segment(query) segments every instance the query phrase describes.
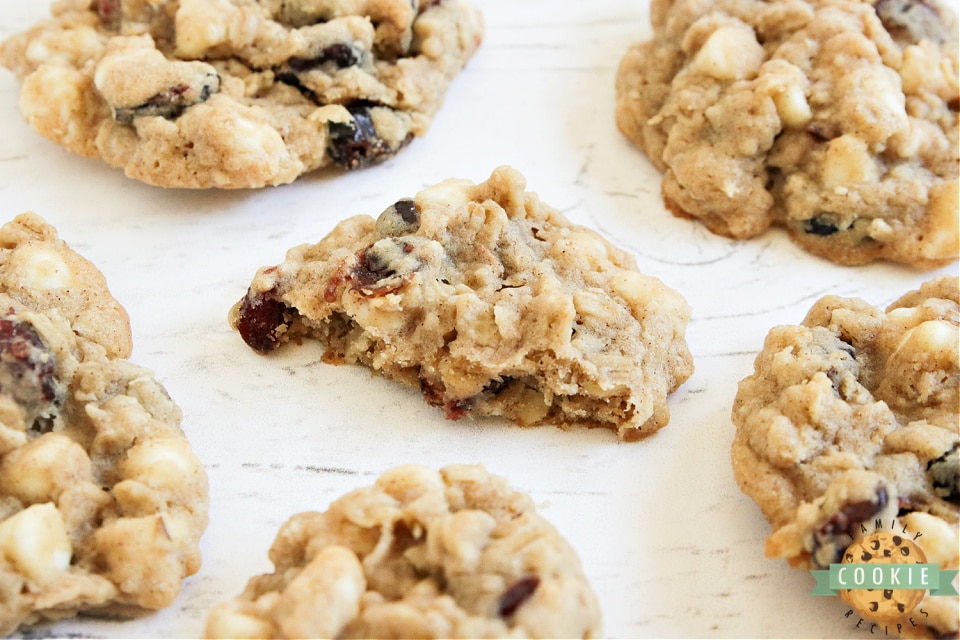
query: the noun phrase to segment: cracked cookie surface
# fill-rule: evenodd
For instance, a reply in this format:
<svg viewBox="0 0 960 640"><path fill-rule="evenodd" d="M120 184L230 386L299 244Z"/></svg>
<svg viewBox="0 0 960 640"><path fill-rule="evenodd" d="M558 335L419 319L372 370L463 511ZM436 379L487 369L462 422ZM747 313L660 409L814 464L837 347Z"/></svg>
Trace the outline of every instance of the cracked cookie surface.
<svg viewBox="0 0 960 640"><path fill-rule="evenodd" d="M693 373L693 361L684 337L691 310L683 297L655 278L638 273L634 259L587 228L573 224L526 189L523 177L513 169L501 166L482 184L450 179L391 205L377 219L363 215L344 220L320 243L291 248L282 264L259 269L245 297L230 311L230 321L250 346L264 353L304 336L322 341L328 362L363 364L384 375L419 388L428 404L442 408L448 418L503 416L519 424L606 427L628 440L645 436L665 425L670 417L666 397Z"/></svg>
<svg viewBox="0 0 960 640"><path fill-rule="evenodd" d="M34 130L77 154L101 158L130 177L154 185L185 188L254 188L291 182L303 174L333 164L345 169L361 168L388 159L415 137L424 135L450 84L480 44L483 29L480 14L467 0L365 0L354 2L327 0L156 0L65 0L54 4L52 17L0 44L0 61L21 79L20 110Z"/></svg>
<svg viewBox="0 0 960 640"><path fill-rule="evenodd" d="M536 510L529 496L512 490L506 481L477 466L449 466L437 471L413 464L388 470L371 486L353 491L332 503L327 511L296 514L282 526L268 554L276 571L251 579L240 596L211 610L205 636L220 638L468 638L600 638L600 609L574 550Z"/></svg>
<svg viewBox="0 0 960 640"><path fill-rule="evenodd" d="M880 526L922 534L915 540L930 562L947 569L958 569L960 503L958 445L960 370L958 350L958 278L940 276L881 310L861 300L829 296L816 303L801 325L774 327L756 361L754 374L741 381L732 414L737 430L732 452L734 472L741 489L757 502L774 529L766 544L767 555L806 569L824 569L839 561L848 545ZM958 633L958 598L928 595L920 606L929 615L917 617L939 637Z"/></svg>
<svg viewBox="0 0 960 640"><path fill-rule="evenodd" d="M956 12L944 2L913 0L722 0L706 3L689 0L653 0L651 11L654 39L633 46L622 59L617 76L616 120L620 129L663 173L663 201L675 215L699 219L713 232L736 238L756 237L772 225L785 226L794 242L810 252L842 264L859 264L881 259L929 268L944 265L958 258L958 77Z"/></svg>
<svg viewBox="0 0 960 640"><path fill-rule="evenodd" d="M58 238L54 229L35 214L22 214L0 228L0 633L11 634L21 626L77 615L126 616L171 605L185 577L197 572L200 564L199 539L207 523L207 479L180 427L180 412L150 371L126 361L132 344L127 314L110 294L101 273Z"/></svg>

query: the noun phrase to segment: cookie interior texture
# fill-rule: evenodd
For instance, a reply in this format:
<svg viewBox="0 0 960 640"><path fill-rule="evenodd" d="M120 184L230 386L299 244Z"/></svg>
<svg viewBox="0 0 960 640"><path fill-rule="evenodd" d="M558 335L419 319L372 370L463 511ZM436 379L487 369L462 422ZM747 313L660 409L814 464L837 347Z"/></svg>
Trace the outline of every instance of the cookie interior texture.
<svg viewBox="0 0 960 640"><path fill-rule="evenodd" d="M219 638L496 638L600 638L600 613L595 597L573 549L547 521L537 514L531 498L510 488L506 481L477 466L449 466L439 471L408 464L385 472L373 486L354 491L333 502L327 511L296 514L282 526L268 554L276 571L251 579L240 596L211 610L205 636Z"/></svg>
<svg viewBox="0 0 960 640"><path fill-rule="evenodd" d="M825 569L839 560L849 544L880 525L883 530L910 531L930 562L947 569L958 569L960 504L958 437L960 373L958 349L958 278L942 276L901 298L882 311L861 300L829 296L816 303L801 325L774 327L755 363L755 373L740 383L732 416L737 428L732 454L735 476L742 490L757 502L774 529L766 544L767 554L806 569ZM941 636L957 635L958 597L927 596L920 605L930 616L914 618Z"/></svg>
<svg viewBox="0 0 960 640"><path fill-rule="evenodd" d="M199 539L207 523L208 500L206 475L179 427L180 412L150 371L126 361L132 344L127 314L108 291L102 274L59 239L54 229L35 214L22 214L0 228L0 615L0 634L11 634L24 625L76 615L126 616L170 605L179 592L182 580L200 569Z"/></svg>
<svg viewBox="0 0 960 640"><path fill-rule="evenodd" d="M652 0L653 39L633 46L622 59L617 76L616 120L621 132L644 152L663 174L662 193L666 206L676 215L699 219L713 232L737 238L754 237L773 225L786 226L792 239L806 250L842 264L862 264L879 258L929 268L954 262L958 256L958 35L955 6L938 0L719 0L707 3L690 0Z"/></svg>
<svg viewBox="0 0 960 640"><path fill-rule="evenodd" d="M483 29L480 14L468 1L369 0L349 3L320 0L67 0L53 4L52 17L0 44L0 61L22 80L20 107L25 120L40 134L83 156L99 157L134 178L154 185L187 188L251 188L288 183L305 173L333 163L350 170L388 159L414 137L424 134L449 85L480 44Z"/></svg>
<svg viewBox="0 0 960 640"><path fill-rule="evenodd" d="M638 273L633 258L587 228L574 225L525 189L525 179L514 169L500 167L483 184L451 179L393 204L376 219L363 215L344 220L322 241L293 248L281 264L260 269L244 298L231 309L230 320L247 343L258 351L269 352L285 342L305 336L322 341L328 362L363 364L384 375L419 388L427 402L442 409L451 420L467 416L504 416L521 425L596 426L614 429L622 439L635 439L654 432L669 421L667 396L691 375L694 364L683 334L691 311L684 298L655 278Z"/></svg>

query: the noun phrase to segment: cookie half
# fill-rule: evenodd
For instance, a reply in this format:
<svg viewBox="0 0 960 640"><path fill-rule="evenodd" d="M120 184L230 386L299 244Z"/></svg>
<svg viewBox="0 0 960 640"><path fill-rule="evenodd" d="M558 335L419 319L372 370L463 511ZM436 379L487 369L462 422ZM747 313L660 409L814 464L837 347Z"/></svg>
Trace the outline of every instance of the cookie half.
<svg viewBox="0 0 960 640"><path fill-rule="evenodd" d="M801 325L774 327L756 361L754 374L741 381L732 414L737 430L732 450L734 474L742 490L756 501L774 529L766 544L767 556L787 559L791 565L807 569L824 569L840 561L847 546L878 528L910 532L930 563L957 570L960 551L960 488L958 484L960 358L958 346L958 277L939 277L881 310L861 300L829 296L816 303ZM927 596L920 605L929 615L915 617L939 636L957 635L959 602L955 596Z"/></svg>
<svg viewBox="0 0 960 640"><path fill-rule="evenodd" d="M207 524L208 496L206 475L180 428L180 411L150 371L126 361L131 345L128 315L110 294L101 273L58 238L54 229L34 214L22 214L0 228L0 634L11 634L20 626L77 615L126 616L171 605L184 579L200 568L199 539Z"/></svg>
<svg viewBox="0 0 960 640"><path fill-rule="evenodd" d="M385 472L373 486L354 491L337 500L323 513L311 512L295 515L282 526L269 554L276 571L251 579L241 596L212 610L205 635L217 638L589 638L600 637L600 613L594 593L582 571L578 556L556 530L537 513L529 497L511 489L506 481L477 466L450 466L438 471L409 464Z"/></svg>
<svg viewBox="0 0 960 640"><path fill-rule="evenodd" d="M772 225L785 226L793 240L807 251L842 264L859 264L881 259L930 268L947 264L958 258L958 32L955 8L937 0L721 0L705 3L692 0L653 0L651 11L654 39L629 48L618 69L616 119L619 129L663 172L662 193L666 206L677 216L699 219L713 232L737 238L755 237Z"/></svg>
<svg viewBox="0 0 960 640"><path fill-rule="evenodd" d="M419 388L427 402L442 409L450 420L468 416L504 416L521 425L596 426L614 429L622 439L635 439L654 432L669 421L667 396L691 375L694 364L683 334L691 312L684 298L655 278L639 274L633 258L587 228L574 225L525 189L525 179L514 169L500 167L483 184L451 179L391 205L375 219L365 214L344 220L320 243L291 248L282 264L259 269L246 295L230 312L230 322L253 349L268 353L287 341L305 336L323 342L329 363L361 363L384 375Z"/></svg>
<svg viewBox="0 0 960 640"><path fill-rule="evenodd" d="M483 29L480 14L467 0L367 0L349 3L318 0L161 0L150 3L125 0L70 0L53 5L53 17L0 45L0 62L21 78L20 110L35 131L76 153L101 158L130 177L156 186L188 188L253 188L292 182L300 175L330 164L353 170L382 161L425 132L450 83L480 44Z"/></svg>

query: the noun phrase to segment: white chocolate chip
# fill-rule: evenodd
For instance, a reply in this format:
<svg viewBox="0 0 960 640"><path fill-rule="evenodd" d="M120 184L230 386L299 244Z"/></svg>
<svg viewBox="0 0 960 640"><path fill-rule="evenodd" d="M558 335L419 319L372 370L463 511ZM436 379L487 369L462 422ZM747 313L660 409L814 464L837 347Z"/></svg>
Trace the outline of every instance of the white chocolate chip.
<svg viewBox="0 0 960 640"><path fill-rule="evenodd" d="M916 511L907 514L900 519L906 525L909 531L922 533L922 536L915 540L922 549L928 562L939 564L943 566L957 566L958 551L960 543L956 526L952 527L942 519L924 512Z"/></svg>
<svg viewBox="0 0 960 640"><path fill-rule="evenodd" d="M886 221L881 218L876 218L871 221L866 234L871 238L882 241L891 238L893 233L893 229Z"/></svg>
<svg viewBox="0 0 960 640"><path fill-rule="evenodd" d="M204 1L192 0L181 0L175 19L176 47L177 56L184 59L201 59L208 50L228 40L228 21L224 18L236 10L232 4L223 0Z"/></svg>
<svg viewBox="0 0 960 640"><path fill-rule="evenodd" d="M440 206L455 208L466 204L470 199L469 188L473 185L469 181L457 179L448 179L417 194L416 200L418 207L422 209Z"/></svg>
<svg viewBox="0 0 960 640"><path fill-rule="evenodd" d="M848 184L875 183L879 180L879 171L876 163L869 152L865 142L851 135L843 135L831 141L826 151L821 177L823 185L828 189L834 189Z"/></svg>
<svg viewBox="0 0 960 640"><path fill-rule="evenodd" d="M25 285L38 290L66 289L76 284L75 275L66 262L58 253L47 248L39 246L26 246L19 250L17 256Z"/></svg>
<svg viewBox="0 0 960 640"><path fill-rule="evenodd" d="M0 486L4 494L13 496L25 503L39 503L55 500L64 489L80 481L89 481L93 479L92 465L83 448L68 437L57 433L47 433L6 455L0 463Z"/></svg>
<svg viewBox="0 0 960 640"><path fill-rule="evenodd" d="M52 503L33 505L17 513L0 523L0 552L22 573L31 579L43 583L55 574L66 570L69 566L72 553L72 546L61 515Z"/></svg>
<svg viewBox="0 0 960 640"><path fill-rule="evenodd" d="M927 358L935 358L942 367L956 366L958 358L958 342L960 338L957 326L945 320L931 320L922 323L906 332L899 342L894 355L908 355L913 354Z"/></svg>
<svg viewBox="0 0 960 640"><path fill-rule="evenodd" d="M658 313L678 317L689 318L691 311L689 305L681 295L664 285L659 279L630 271L624 271L611 278L609 285L612 292L622 297L631 307L636 317L640 318L648 314Z"/></svg>
<svg viewBox="0 0 960 640"><path fill-rule="evenodd" d="M268 621L231 609L227 604L215 608L210 614L206 628L205 636L209 638L251 639L276 637L275 627Z"/></svg>
<svg viewBox="0 0 960 640"><path fill-rule="evenodd" d="M924 220L924 237L925 241L922 249L924 257L931 259L948 260L956 256L960 242L958 231L960 227L960 211L958 211L958 199L960 199L960 183L954 179L945 181L931 190Z"/></svg>
<svg viewBox="0 0 960 640"><path fill-rule="evenodd" d="M757 41L752 29L744 25L743 27L729 26L720 28L713 32L698 52L690 66L694 69L721 80L734 80L744 78L758 71L763 61L764 50Z"/></svg>
<svg viewBox="0 0 960 640"><path fill-rule="evenodd" d="M800 127L812 120L812 111L808 103L803 88L796 84L791 84L784 87L782 91L774 92L772 97L779 116L785 125L793 127Z"/></svg>
<svg viewBox="0 0 960 640"><path fill-rule="evenodd" d="M124 478L136 480L155 489L176 490L191 482L197 473L198 463L188 444L181 438L156 438L131 448L121 466L121 473Z"/></svg>
<svg viewBox="0 0 960 640"><path fill-rule="evenodd" d="M913 328L920 323L922 316L920 309L913 307L900 307L887 312L888 318L907 329Z"/></svg>
<svg viewBox="0 0 960 640"><path fill-rule="evenodd" d="M343 626L358 614L360 598L366 589L366 581L361 564L354 553L345 547L330 546L318 553L288 585L278 600L274 609L274 615L285 637L335 637Z"/></svg>

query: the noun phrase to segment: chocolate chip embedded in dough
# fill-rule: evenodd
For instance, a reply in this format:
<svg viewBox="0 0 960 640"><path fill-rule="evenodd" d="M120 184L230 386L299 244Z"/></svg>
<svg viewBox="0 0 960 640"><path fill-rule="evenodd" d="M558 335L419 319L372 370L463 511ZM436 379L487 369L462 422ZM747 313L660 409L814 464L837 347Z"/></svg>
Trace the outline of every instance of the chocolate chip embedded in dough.
<svg viewBox="0 0 960 640"><path fill-rule="evenodd" d="M134 107L114 109L114 118L122 124L131 124L136 117L157 116L169 119L177 119L187 108L206 101L212 95L219 91L220 85L220 78L215 74L203 74L192 83L180 83L156 94L143 103Z"/></svg>
<svg viewBox="0 0 960 640"><path fill-rule="evenodd" d="M855 539L860 524L869 520L885 508L889 500L886 488L881 485L877 487L874 499L853 502L848 504L832 515L819 529L814 532L811 552L813 561L819 566L826 567L832 563L839 562L845 550Z"/></svg>
<svg viewBox="0 0 960 640"><path fill-rule="evenodd" d="M808 220L804 224L804 231L809 234L820 236L828 236L838 233L841 229L839 224L834 217L827 214L820 214Z"/></svg>
<svg viewBox="0 0 960 640"><path fill-rule="evenodd" d="M424 263L415 250L416 246L414 242L398 238L389 237L378 241L362 250L358 256L358 261L349 278L362 294L369 297L381 296L395 291L402 287L414 273L423 268Z"/></svg>
<svg viewBox="0 0 960 640"><path fill-rule="evenodd" d="M391 157L403 146L412 139L412 135L407 137L396 149L382 139L377 132L371 114L371 107L365 104L347 106L352 118L350 122L333 122L329 123L329 140L327 150L332 160L341 167L350 170L367 167L382 162Z"/></svg>
<svg viewBox="0 0 960 640"><path fill-rule="evenodd" d="M401 236L416 233L420 225L420 215L415 201L411 198L404 198L391 205L381 213L376 222L376 231L381 237Z"/></svg>
<svg viewBox="0 0 960 640"><path fill-rule="evenodd" d="M955 504L960 504L960 464L960 447L955 445L951 449L935 460L930 461L927 466L927 475L931 482L936 495Z"/></svg>
<svg viewBox="0 0 960 640"><path fill-rule="evenodd" d="M940 9L936 4L922 0L876 0L875 11L886 29L895 37L901 38L913 43L918 43L923 40L939 43L945 42L948 38L948 25L944 23Z"/></svg>
<svg viewBox="0 0 960 640"><path fill-rule="evenodd" d="M336 43L321 50L315 57L293 57L288 60L289 67L295 72L307 72L328 65L340 69L360 64L364 57L362 50L345 43Z"/></svg>

